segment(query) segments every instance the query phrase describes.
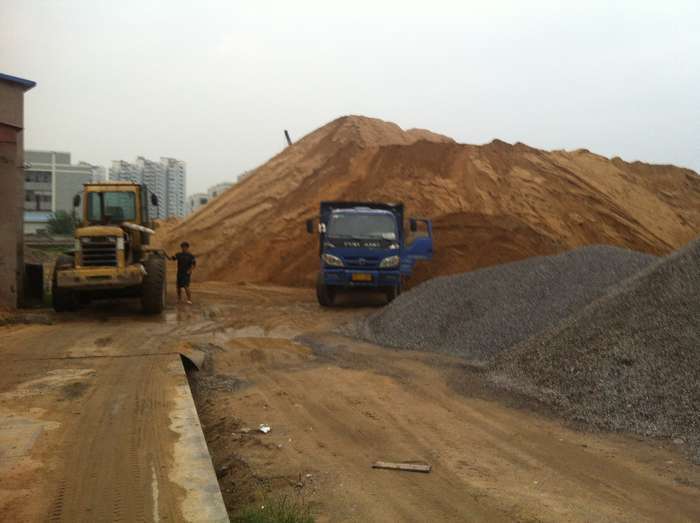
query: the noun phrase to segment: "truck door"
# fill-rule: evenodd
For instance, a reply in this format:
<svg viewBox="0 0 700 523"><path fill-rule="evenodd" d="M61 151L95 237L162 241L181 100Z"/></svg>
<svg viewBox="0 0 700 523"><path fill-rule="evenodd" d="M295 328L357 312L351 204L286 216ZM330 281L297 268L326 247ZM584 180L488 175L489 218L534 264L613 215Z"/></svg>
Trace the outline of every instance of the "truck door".
<svg viewBox="0 0 700 523"><path fill-rule="evenodd" d="M432 259L433 253L432 221L425 219L419 219L411 218L411 231L416 232L418 228L417 225L420 221L425 224L426 234L417 236L413 239L412 243L404 248L401 260L400 270L403 275L410 275L414 267L417 260L428 260Z"/></svg>

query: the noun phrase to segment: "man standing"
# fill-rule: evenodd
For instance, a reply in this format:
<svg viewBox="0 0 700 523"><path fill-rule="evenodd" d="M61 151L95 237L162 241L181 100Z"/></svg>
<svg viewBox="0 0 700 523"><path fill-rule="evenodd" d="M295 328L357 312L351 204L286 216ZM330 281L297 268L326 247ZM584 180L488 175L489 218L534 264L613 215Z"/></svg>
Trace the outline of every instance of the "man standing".
<svg viewBox="0 0 700 523"><path fill-rule="evenodd" d="M171 258L177 262L177 290L178 302L181 302L181 291L184 287L187 298L187 304L192 304L190 288L190 277L196 265L196 257L189 252L190 243L183 241L180 245L182 250Z"/></svg>

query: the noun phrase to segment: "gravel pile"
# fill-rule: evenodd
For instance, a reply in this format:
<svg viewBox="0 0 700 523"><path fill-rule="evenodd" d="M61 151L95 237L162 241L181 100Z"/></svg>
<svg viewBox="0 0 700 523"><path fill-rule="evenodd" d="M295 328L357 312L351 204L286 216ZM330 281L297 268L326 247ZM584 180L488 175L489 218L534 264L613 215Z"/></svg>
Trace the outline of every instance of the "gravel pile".
<svg viewBox="0 0 700 523"><path fill-rule="evenodd" d="M612 285L632 275L657 259L653 256L610 246L589 246L555 256L537 257L457 275L435 278L400 296L391 304L367 319L358 327L359 336L378 344L394 347L441 352L464 357L474 364L485 365L499 353L554 325L585 305L598 298Z"/></svg>
<svg viewBox="0 0 700 523"><path fill-rule="evenodd" d="M607 429L631 431L643 435L672 438L677 445L690 444L696 461L700 462L700 238L679 251L652 264L637 275L614 287L604 296L553 328L501 355L496 360L493 378L498 384L529 394L556 407L567 417Z"/></svg>

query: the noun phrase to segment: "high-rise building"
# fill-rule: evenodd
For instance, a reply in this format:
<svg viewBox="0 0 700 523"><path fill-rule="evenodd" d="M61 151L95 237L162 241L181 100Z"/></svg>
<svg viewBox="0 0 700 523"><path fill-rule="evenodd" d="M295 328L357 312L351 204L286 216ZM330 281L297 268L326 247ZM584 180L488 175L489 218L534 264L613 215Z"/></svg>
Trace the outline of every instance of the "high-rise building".
<svg viewBox="0 0 700 523"><path fill-rule="evenodd" d="M190 214L203 206L208 203L209 199L208 195L205 193L196 193L191 195L187 199L187 214Z"/></svg>
<svg viewBox="0 0 700 523"><path fill-rule="evenodd" d="M82 162L82 161L77 164L80 166L86 166L92 169L92 182L103 182L107 181L107 171L105 167L91 164L87 162Z"/></svg>
<svg viewBox="0 0 700 523"><path fill-rule="evenodd" d="M163 219L173 216L184 217L186 213L185 197L186 183L186 165L184 161L163 157L157 162L139 156L133 164L122 160L112 162L109 178L111 180L123 180L146 184L150 192L157 195L159 202L159 207L150 207L150 217Z"/></svg>
<svg viewBox="0 0 700 523"><path fill-rule="evenodd" d="M166 185L166 216L173 216L184 217L186 213L185 199L186 191L186 169L185 162L172 158L162 157L160 163L163 165Z"/></svg>
<svg viewBox="0 0 700 523"><path fill-rule="evenodd" d="M220 195L234 184L231 182L222 182L208 188L207 192L210 200Z"/></svg>
<svg viewBox="0 0 700 523"><path fill-rule="evenodd" d="M73 212L73 199L75 195L82 192L83 185L93 180L93 166L85 163L71 164L71 155L67 152L28 150L25 153L25 172L24 229L25 233L33 233L40 229L45 229L50 215L58 211Z"/></svg>
<svg viewBox="0 0 700 523"><path fill-rule="evenodd" d="M131 181L137 183L143 183L142 176L136 165L122 160L114 160L109 171L109 180L126 181Z"/></svg>
<svg viewBox="0 0 700 523"><path fill-rule="evenodd" d="M219 196L234 184L233 182L221 182L208 188L206 193L195 193L187 197L186 213L190 214L196 210Z"/></svg>

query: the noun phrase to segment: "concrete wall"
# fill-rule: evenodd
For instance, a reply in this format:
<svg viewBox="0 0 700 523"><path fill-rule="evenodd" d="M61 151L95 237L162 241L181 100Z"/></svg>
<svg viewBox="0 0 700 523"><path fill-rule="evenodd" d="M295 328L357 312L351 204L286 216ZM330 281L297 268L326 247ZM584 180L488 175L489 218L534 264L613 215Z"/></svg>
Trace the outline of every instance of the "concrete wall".
<svg viewBox="0 0 700 523"><path fill-rule="evenodd" d="M42 222L31 222L25 221L23 226L23 230L24 234L36 234L40 231L47 231L47 224Z"/></svg>
<svg viewBox="0 0 700 523"><path fill-rule="evenodd" d="M0 122L21 129L23 125L23 90L21 87L8 82L0 81Z"/></svg>
<svg viewBox="0 0 700 523"><path fill-rule="evenodd" d="M23 269L23 236L22 231L24 194L23 157L23 140L22 136L23 120L23 90L21 86L8 82L0 81L0 194L2 198L0 209L0 306L17 307L22 293Z"/></svg>

